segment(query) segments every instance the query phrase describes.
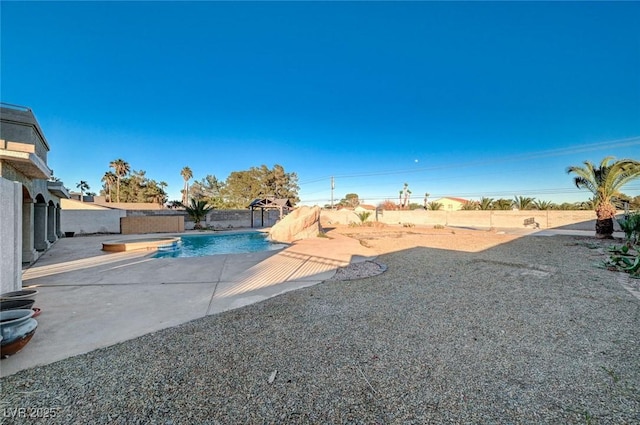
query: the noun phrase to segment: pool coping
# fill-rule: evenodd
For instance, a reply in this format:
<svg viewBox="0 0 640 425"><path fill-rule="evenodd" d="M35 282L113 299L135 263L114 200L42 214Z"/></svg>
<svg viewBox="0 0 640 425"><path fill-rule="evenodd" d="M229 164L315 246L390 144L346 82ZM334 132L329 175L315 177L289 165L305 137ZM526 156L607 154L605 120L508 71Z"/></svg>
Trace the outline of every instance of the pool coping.
<svg viewBox="0 0 640 425"><path fill-rule="evenodd" d="M142 238L126 240L121 240L107 241L102 243L102 250L109 252L119 252L145 250L148 251L156 251L163 248L169 248L176 247L179 243L182 237L157 237L155 238Z"/></svg>

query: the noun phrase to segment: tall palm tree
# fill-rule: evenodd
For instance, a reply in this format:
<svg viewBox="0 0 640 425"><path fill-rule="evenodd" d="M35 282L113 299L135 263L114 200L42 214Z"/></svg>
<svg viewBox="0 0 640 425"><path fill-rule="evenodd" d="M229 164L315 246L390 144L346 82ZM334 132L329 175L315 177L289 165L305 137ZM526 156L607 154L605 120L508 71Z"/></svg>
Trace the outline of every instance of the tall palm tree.
<svg viewBox="0 0 640 425"><path fill-rule="evenodd" d="M404 200L403 203L403 207L409 208L409 202L410 196L412 192L410 191L408 187L408 183L404 183L404 186L402 192Z"/></svg>
<svg viewBox="0 0 640 425"><path fill-rule="evenodd" d="M121 178L127 175L130 171L130 165L125 161L121 159L116 159L109 164L109 167L114 169L117 180L117 202L120 202L120 184Z"/></svg>
<svg viewBox="0 0 640 425"><path fill-rule="evenodd" d="M112 195L112 188L113 184L115 184L117 180L117 175L110 171L106 171L101 181L104 182L107 188L109 202L113 202Z"/></svg>
<svg viewBox="0 0 640 425"><path fill-rule="evenodd" d="M182 201L184 205L188 205L189 198L188 193L189 188L188 181L188 180L192 178L193 176L192 170L187 166L185 166L181 171L181 175L185 181L184 185L183 194L183 199Z"/></svg>
<svg viewBox="0 0 640 425"><path fill-rule="evenodd" d="M598 167L589 161L584 161L584 167L578 166L569 166L566 173L578 175L574 178L574 182L579 189L588 189L593 195L593 203L597 218L595 231L597 238L612 238L613 230L613 219L616 213L616 209L612 202L612 198L620 194L619 190L629 182L640 177L640 161L625 159L615 161L613 157L609 156L604 158Z"/></svg>
<svg viewBox="0 0 640 425"><path fill-rule="evenodd" d="M83 202L84 192L89 190L90 188L87 182L83 180L81 180L76 186L80 191L81 196L80 197L81 202Z"/></svg>

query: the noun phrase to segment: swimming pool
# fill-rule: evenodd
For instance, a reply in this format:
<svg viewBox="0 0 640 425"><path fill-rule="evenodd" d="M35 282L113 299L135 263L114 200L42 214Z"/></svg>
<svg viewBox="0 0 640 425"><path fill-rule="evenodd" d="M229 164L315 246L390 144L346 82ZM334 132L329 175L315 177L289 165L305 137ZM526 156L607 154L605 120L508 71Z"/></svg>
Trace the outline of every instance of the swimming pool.
<svg viewBox="0 0 640 425"><path fill-rule="evenodd" d="M243 232L241 233L197 235L185 235L180 237L181 240L177 247L165 250L160 248L153 258L176 258L195 257L212 255L257 252L281 249L287 245L270 242L267 238L267 234L260 232Z"/></svg>

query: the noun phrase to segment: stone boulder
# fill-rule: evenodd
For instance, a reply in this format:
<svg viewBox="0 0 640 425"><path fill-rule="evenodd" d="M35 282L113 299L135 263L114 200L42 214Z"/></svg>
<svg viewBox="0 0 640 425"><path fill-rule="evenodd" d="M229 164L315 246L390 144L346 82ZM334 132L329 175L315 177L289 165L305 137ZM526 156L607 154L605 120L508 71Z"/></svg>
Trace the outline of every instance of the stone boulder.
<svg viewBox="0 0 640 425"><path fill-rule="evenodd" d="M275 242L288 243L298 240L317 236L322 230L320 223L320 209L317 205L313 207L304 206L297 208L287 215L270 229L269 236L270 240Z"/></svg>

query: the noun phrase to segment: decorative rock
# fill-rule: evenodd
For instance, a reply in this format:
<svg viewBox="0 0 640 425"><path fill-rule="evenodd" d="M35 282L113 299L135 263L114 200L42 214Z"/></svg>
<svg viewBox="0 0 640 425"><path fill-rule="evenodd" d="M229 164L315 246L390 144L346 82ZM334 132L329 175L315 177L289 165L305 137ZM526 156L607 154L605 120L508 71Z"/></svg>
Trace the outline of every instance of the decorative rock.
<svg viewBox="0 0 640 425"><path fill-rule="evenodd" d="M269 233L270 240L277 242L288 243L299 240L317 236L322 229L320 225L320 208L317 206L312 207L302 206L293 211L272 227Z"/></svg>

